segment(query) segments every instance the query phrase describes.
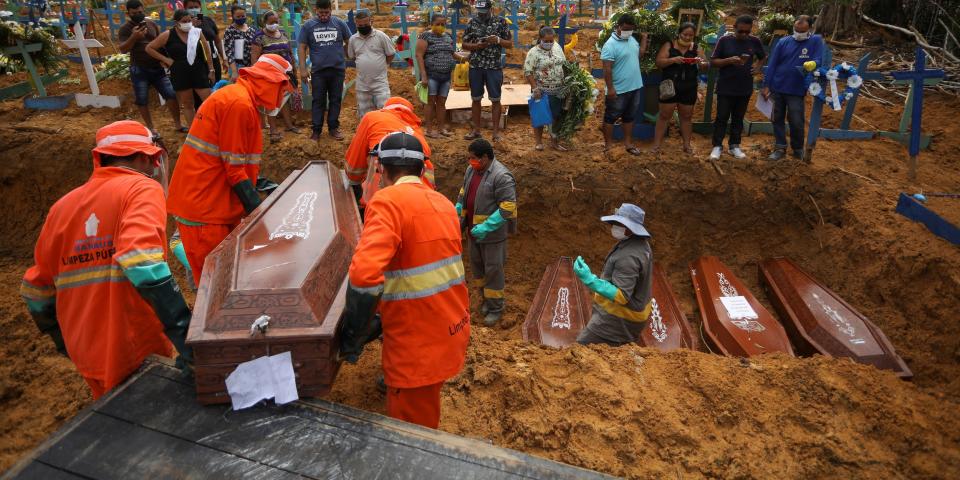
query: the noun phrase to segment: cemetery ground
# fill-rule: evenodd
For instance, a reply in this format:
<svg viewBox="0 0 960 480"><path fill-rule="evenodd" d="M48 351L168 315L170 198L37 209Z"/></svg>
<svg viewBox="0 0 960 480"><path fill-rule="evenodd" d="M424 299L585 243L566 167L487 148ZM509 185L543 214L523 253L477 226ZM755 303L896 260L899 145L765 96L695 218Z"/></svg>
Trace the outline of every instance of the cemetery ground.
<svg viewBox="0 0 960 480"><path fill-rule="evenodd" d="M695 134L696 157L683 155L674 128L661 156L632 157L619 146L608 159L602 155L599 109L572 141L570 152L535 151L525 113L514 110L496 154L518 178L520 233L509 240L506 315L495 329L474 323L466 368L443 388L442 430L579 466L633 478L693 477L782 478L839 477L942 478L960 470L960 249L894 212L899 192L957 191L960 186L960 100L930 91L925 100L924 129L934 136L932 148L921 153L918 180L907 182L906 147L886 138L846 142L819 140L810 165L794 161L767 163L772 136L760 134L744 137L747 161L724 156L716 168L700 160L709 152L709 138ZM638 347L575 346L559 350L522 342L521 324L545 268L559 256L582 255L596 271L614 241L600 219L624 201L645 207L654 251L692 324L700 324L687 264L702 255L718 255L767 307L771 304L758 283L756 262L770 256L789 256L881 327L915 375L911 383L869 366L824 357L794 358L778 355L742 360L699 351L664 352ZM50 204L88 178L95 130L110 121L140 118L128 98L119 110L70 107L62 112L29 112L17 101L0 102L0 182L5 206L0 227L0 472L9 466L92 400L84 382L33 325L17 292L21 275L30 264L33 245ZM311 159L325 159L340 163L347 145L324 138L319 146L302 135L286 134L279 144L267 144L262 172L277 182ZM371 344L357 365L342 368L329 399L382 414L384 400L373 385L379 366L379 343ZM452 199L459 188L466 162L462 124L453 138L431 140L439 190ZM901 110L861 97L854 128L896 130ZM154 119L175 157L184 136L175 132L166 112L154 105ZM414 99L413 83L407 71L390 70L393 93ZM960 219L960 200L939 199L929 205L948 219ZM347 134L355 129L355 100L349 94L341 117ZM126 80L109 80L100 86L105 94L130 94ZM580 38L580 60L586 63L594 30ZM83 84L50 86L51 95L86 90ZM840 112L824 113L825 127L839 124ZM512 51L509 62L521 64L524 52ZM857 52L837 52L841 59L856 60ZM519 70L507 70L508 79L521 82ZM297 115L301 128L309 123L308 112ZM180 265L170 262L184 286ZM80 70L72 64L70 77L79 78ZM481 318L474 296L473 318Z"/></svg>

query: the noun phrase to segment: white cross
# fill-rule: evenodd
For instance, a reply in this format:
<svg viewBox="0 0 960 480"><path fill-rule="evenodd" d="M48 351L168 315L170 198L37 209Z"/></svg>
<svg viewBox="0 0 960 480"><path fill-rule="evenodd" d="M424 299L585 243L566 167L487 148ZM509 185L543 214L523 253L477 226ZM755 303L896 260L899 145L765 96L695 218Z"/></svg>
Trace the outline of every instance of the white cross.
<svg viewBox="0 0 960 480"><path fill-rule="evenodd" d="M76 94L76 101L79 106L84 106L120 108L120 99L116 96L105 96L101 95L94 72L88 48L102 48L103 46L97 39L85 39L82 25L78 21L75 27L75 39L71 40L59 40L70 48L79 50L86 75L92 94Z"/></svg>

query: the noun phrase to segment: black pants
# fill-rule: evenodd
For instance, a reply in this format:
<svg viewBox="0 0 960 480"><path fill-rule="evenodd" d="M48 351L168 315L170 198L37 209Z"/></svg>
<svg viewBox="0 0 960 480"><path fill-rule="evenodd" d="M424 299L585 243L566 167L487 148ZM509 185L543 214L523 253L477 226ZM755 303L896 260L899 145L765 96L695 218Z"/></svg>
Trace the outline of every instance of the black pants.
<svg viewBox="0 0 960 480"><path fill-rule="evenodd" d="M748 107L751 95L741 96L717 95L717 112L714 124L714 129L712 143L714 147L722 147L723 139L730 123L730 135L728 143L731 147L740 145L742 134L744 117Z"/></svg>
<svg viewBox="0 0 960 480"><path fill-rule="evenodd" d="M330 131L339 129L339 119L344 83L345 71L333 68L327 68L312 72L311 78L312 98L312 132L321 133L324 121L324 114L326 113L327 124Z"/></svg>

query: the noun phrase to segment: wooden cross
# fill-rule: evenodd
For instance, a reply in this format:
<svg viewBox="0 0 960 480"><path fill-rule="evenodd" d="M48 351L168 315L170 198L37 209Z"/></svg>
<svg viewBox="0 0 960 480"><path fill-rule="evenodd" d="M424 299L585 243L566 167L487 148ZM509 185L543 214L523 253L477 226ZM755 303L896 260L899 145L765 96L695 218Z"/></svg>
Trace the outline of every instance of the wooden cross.
<svg viewBox="0 0 960 480"><path fill-rule="evenodd" d="M857 130L851 130L850 127L854 114L860 90L856 89L844 107L844 115L839 129L821 129L820 136L832 140L865 140L872 139L877 133L873 131ZM878 72L868 72L870 56L869 52L860 59L857 69L858 75L862 78L864 82L868 80L880 80L885 78L885 74Z"/></svg>
<svg viewBox="0 0 960 480"><path fill-rule="evenodd" d="M460 30L465 29L467 25L460 23L460 11L463 6L463 4L458 0L448 6L452 9L452 13L450 16L450 21L448 25L454 44L457 44L457 32Z"/></svg>
<svg viewBox="0 0 960 480"><path fill-rule="evenodd" d="M408 34L407 10L407 6L395 6L393 11L399 13L399 22L393 23L390 28L400 28L402 34Z"/></svg>
<svg viewBox="0 0 960 480"><path fill-rule="evenodd" d="M696 35L699 35L702 26L704 13L703 9L684 8L678 9L678 18L677 20L678 24L682 24L690 18L696 17L696 21L691 21L696 27Z"/></svg>
<svg viewBox="0 0 960 480"><path fill-rule="evenodd" d="M33 82L39 97L45 97L47 94L41 78L36 69L35 65L29 53L41 51L42 45L38 43L25 45L22 41L18 39L15 46L7 47L2 49L3 54L8 56L15 55L21 55L24 59L24 64Z"/></svg>
<svg viewBox="0 0 960 480"><path fill-rule="evenodd" d="M541 0L537 0L533 5L535 14L535 19L545 25L552 25L554 20L557 18L556 5L549 3L542 3Z"/></svg>
<svg viewBox="0 0 960 480"><path fill-rule="evenodd" d="M289 21L290 27L289 33L292 35L291 40L294 42L298 42L302 19L302 14L296 13L295 9L298 4L294 2L290 2L287 6L289 14ZM298 49L294 48L294 52Z"/></svg>
<svg viewBox="0 0 960 480"><path fill-rule="evenodd" d="M350 29L351 34L357 33L357 28L354 14L354 10L348 10L347 21L346 21L349 31Z"/></svg>
<svg viewBox="0 0 960 480"><path fill-rule="evenodd" d="M558 41L561 47L566 45L565 38L566 34L572 34L577 32L579 30L576 28L568 28L569 14L564 14L560 19L559 25L556 31L558 37Z"/></svg>
<svg viewBox="0 0 960 480"><path fill-rule="evenodd" d="M808 129L806 143L803 154L803 158L809 163L812 159L812 152L819 136L824 102L818 98L813 98L811 113ZM825 46L822 58L817 60L817 65L829 68L832 64L832 52L830 48ZM819 78L818 82L825 88L824 84L825 78Z"/></svg>
<svg viewBox="0 0 960 480"><path fill-rule="evenodd" d="M111 40L117 40L117 33L120 27L124 22L124 18L125 12L119 8L119 4L110 0L106 0L104 3L104 8L93 10L97 13L103 14L107 19ZM119 16L119 20L115 20L117 16Z"/></svg>
<svg viewBox="0 0 960 480"><path fill-rule="evenodd" d="M707 85L703 117L701 122L694 122L694 129L697 133L710 134L713 130L712 111L717 78L718 74L718 69L711 66L707 71ZM724 34L723 29L721 25L721 30L716 37L713 37L706 40L708 46L703 53L706 60L709 64L715 46L719 38Z"/></svg>
<svg viewBox="0 0 960 480"><path fill-rule="evenodd" d="M917 172L917 157L919 153L920 147L923 95L923 90L926 79L943 79L946 73L941 69L929 70L925 68L926 53L922 47L917 47L914 69L910 71L892 72L891 75L898 80L911 81L911 89L913 96L911 108L910 140L908 149L910 157L908 176L910 180L915 180Z"/></svg>
<svg viewBox="0 0 960 480"><path fill-rule="evenodd" d="M120 99L116 96L104 96L100 94L89 53L88 47L100 48L104 47L97 39L85 39L82 25L78 23L75 28L75 34L76 36L74 40L59 40L70 48L79 50L85 72L92 94L76 94L76 99L78 106L84 106L120 108Z"/></svg>
<svg viewBox="0 0 960 480"><path fill-rule="evenodd" d="M519 41L519 37L520 23L522 19L519 13L520 6L519 1L515 0L504 2L505 11L503 16L511 21L509 27L513 34L513 42L515 48L519 48L522 46Z"/></svg>

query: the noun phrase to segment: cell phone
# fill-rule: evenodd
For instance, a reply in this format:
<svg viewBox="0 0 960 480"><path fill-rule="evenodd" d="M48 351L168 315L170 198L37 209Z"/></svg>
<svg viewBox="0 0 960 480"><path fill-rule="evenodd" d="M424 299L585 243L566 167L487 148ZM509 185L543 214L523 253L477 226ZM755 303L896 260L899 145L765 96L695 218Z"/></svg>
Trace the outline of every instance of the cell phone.
<svg viewBox="0 0 960 480"><path fill-rule="evenodd" d="M199 13L197 16L198 19L202 21L204 17L203 13Z"/></svg>
<svg viewBox="0 0 960 480"><path fill-rule="evenodd" d="M699 60L696 58L683 57L683 63L688 64L694 64L698 62Z"/></svg>

